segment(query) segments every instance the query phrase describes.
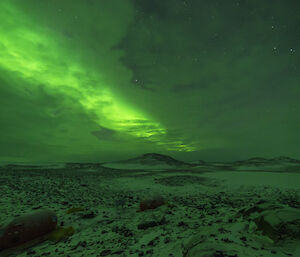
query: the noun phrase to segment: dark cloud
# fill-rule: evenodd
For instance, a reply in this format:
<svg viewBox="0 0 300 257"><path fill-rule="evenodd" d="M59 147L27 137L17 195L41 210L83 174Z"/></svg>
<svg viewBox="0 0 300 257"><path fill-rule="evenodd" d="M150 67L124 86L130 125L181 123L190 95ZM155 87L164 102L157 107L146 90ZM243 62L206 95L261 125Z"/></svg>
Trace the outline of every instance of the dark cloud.
<svg viewBox="0 0 300 257"><path fill-rule="evenodd" d="M193 83L189 84L178 84L173 86L172 91L176 93L184 93L196 90L204 87L202 85L202 87L197 83ZM205 88L205 85L204 86Z"/></svg>
<svg viewBox="0 0 300 257"><path fill-rule="evenodd" d="M102 127L100 130L92 131L91 134L95 136L95 137L101 141L104 140L114 140L115 131Z"/></svg>
<svg viewBox="0 0 300 257"><path fill-rule="evenodd" d="M151 16L155 16L159 18L160 19L164 19L168 17L169 9L170 9L168 6L168 1L153 0L151 1L143 1L135 0L133 1L137 9L138 10L136 11L141 13L141 15Z"/></svg>

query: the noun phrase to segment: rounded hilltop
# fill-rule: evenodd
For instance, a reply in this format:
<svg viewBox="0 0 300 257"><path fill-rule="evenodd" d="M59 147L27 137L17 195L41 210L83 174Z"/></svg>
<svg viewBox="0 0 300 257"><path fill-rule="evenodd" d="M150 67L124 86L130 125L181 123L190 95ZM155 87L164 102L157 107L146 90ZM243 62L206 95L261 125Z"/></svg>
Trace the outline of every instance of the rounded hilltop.
<svg viewBox="0 0 300 257"><path fill-rule="evenodd" d="M188 165L188 166L191 164L181 161L177 160L167 155L160 154L156 153L146 153L133 159L132 160L151 160L160 162L165 163L171 165L179 166Z"/></svg>

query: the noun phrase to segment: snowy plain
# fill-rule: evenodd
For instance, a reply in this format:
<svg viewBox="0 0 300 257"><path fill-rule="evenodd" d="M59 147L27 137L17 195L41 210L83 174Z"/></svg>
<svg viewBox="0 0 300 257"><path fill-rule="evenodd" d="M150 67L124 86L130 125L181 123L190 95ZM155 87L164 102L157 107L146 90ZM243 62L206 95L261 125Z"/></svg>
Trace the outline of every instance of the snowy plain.
<svg viewBox="0 0 300 257"><path fill-rule="evenodd" d="M259 230L255 218L260 213L255 213L254 208L264 208L266 215L275 210L280 210L285 213L283 217L287 220L300 210L300 163L276 165L273 172L268 166L265 171L263 165L209 163L191 166L183 165L179 167L160 160L151 165L145 165L140 162L95 164L73 164L54 166L41 164L34 168L22 165L12 166L2 165L0 169L0 223L2 227L15 217L41 209L49 209L56 212L60 227L72 226L76 230L74 234L58 242L45 241L26 249L16 248L0 252L0 256L75 256L121 256L188 257L233 256L237 257L256 256L300 256L299 224L294 221L293 234L297 236L286 235L277 241L273 235ZM164 197L168 203L154 209L138 212L140 201L159 194ZM81 208L79 212L66 213L71 208Z"/></svg>

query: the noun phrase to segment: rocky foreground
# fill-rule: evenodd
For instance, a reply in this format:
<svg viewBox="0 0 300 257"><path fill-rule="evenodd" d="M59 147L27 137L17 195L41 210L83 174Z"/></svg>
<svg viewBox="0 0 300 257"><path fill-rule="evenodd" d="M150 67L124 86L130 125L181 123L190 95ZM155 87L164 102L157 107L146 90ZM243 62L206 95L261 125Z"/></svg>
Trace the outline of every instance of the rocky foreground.
<svg viewBox="0 0 300 257"><path fill-rule="evenodd" d="M229 256L234 257L253 256L300 256L299 244L300 240L300 189L289 189L283 190L268 187L226 188L222 186L222 182L205 178L200 168L198 173L194 170L191 174L186 171L146 172L140 170L128 171L99 167L45 168L13 168L0 170L0 224L4 227L12 218L41 209L51 209L57 214L59 227L72 227L73 233L55 242L47 240L28 248L21 247L0 252L0 256L108 256L157 256L190 257ZM140 202L144 199L149 199L158 192L167 202L157 208L138 212ZM126 187L121 181L132 181L131 187Z"/></svg>

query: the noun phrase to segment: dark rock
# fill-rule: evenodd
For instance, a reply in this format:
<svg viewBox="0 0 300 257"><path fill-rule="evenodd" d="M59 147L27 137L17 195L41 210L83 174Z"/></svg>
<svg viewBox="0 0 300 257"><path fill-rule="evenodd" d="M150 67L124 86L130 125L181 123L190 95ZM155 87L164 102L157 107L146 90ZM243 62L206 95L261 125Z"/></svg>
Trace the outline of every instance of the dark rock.
<svg viewBox="0 0 300 257"><path fill-rule="evenodd" d="M146 251L146 254L148 254L152 255L153 253L153 249L150 249Z"/></svg>
<svg viewBox="0 0 300 257"><path fill-rule="evenodd" d="M74 250L81 246L81 247L85 248L87 246L87 242L85 241L80 241L74 246L73 246L72 250Z"/></svg>
<svg viewBox="0 0 300 257"><path fill-rule="evenodd" d="M100 252L100 256L107 256L111 254L111 250L107 249L108 250L104 250Z"/></svg>
<svg viewBox="0 0 300 257"><path fill-rule="evenodd" d="M124 226L120 227L118 226L116 226L112 228L112 232L114 232L126 237L131 237L133 236L133 232Z"/></svg>
<svg viewBox="0 0 300 257"><path fill-rule="evenodd" d="M164 240L165 245L166 244L170 242L170 240L171 242L170 237L166 237Z"/></svg>
<svg viewBox="0 0 300 257"><path fill-rule="evenodd" d="M240 240L244 241L248 241L247 240L245 236L241 237L240 236Z"/></svg>
<svg viewBox="0 0 300 257"><path fill-rule="evenodd" d="M94 212L90 212L90 213L83 214L81 217L81 218L86 219L90 219L96 217L96 214Z"/></svg>
<svg viewBox="0 0 300 257"><path fill-rule="evenodd" d="M27 255L31 255L36 254L36 251L35 251L31 249L31 251L30 249L27 253Z"/></svg>
<svg viewBox="0 0 300 257"><path fill-rule="evenodd" d="M153 221L148 221L150 222L146 222L139 224L138 225L138 229L143 229L143 230L147 229L151 227L154 227L159 225L157 222Z"/></svg>
<svg viewBox="0 0 300 257"><path fill-rule="evenodd" d="M232 243L233 241L227 238L222 238L221 240L226 243Z"/></svg>
<svg viewBox="0 0 300 257"><path fill-rule="evenodd" d="M33 210L36 210L41 208L43 206L35 206L37 207L32 207Z"/></svg>
<svg viewBox="0 0 300 257"><path fill-rule="evenodd" d="M47 256L51 254L51 252L45 252L40 255L42 256Z"/></svg>
<svg viewBox="0 0 300 257"><path fill-rule="evenodd" d="M262 231L262 234L267 236L272 239L275 243L279 241L287 238L298 239L300 238L300 210L283 205L277 204L266 203L262 203L255 208L251 208L251 213L249 210L245 212L249 214L249 219L254 221L257 226L257 230Z"/></svg>
<svg viewBox="0 0 300 257"><path fill-rule="evenodd" d="M187 224L185 222L181 221L179 222L178 222L177 226L187 226Z"/></svg>
<svg viewBox="0 0 300 257"><path fill-rule="evenodd" d="M119 250L114 252L113 251L112 255L116 255L120 256L120 254L121 254L125 251L121 250Z"/></svg>
<svg viewBox="0 0 300 257"><path fill-rule="evenodd" d="M155 238L150 241L149 240L148 246L154 246L158 244L159 242L159 237L155 237Z"/></svg>

